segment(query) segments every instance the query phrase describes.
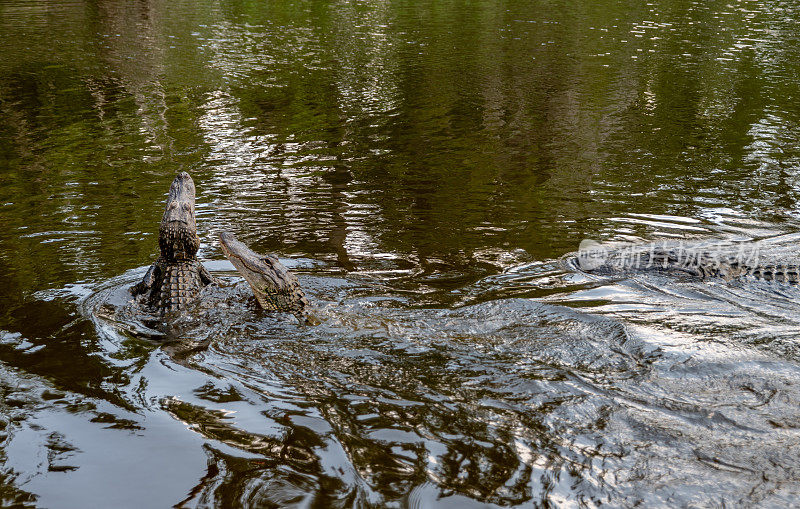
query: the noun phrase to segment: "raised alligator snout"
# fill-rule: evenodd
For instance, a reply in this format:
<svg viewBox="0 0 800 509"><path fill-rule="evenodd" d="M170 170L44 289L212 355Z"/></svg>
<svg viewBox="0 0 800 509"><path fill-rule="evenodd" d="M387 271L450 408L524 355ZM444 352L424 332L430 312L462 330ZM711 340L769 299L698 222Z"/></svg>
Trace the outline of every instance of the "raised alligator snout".
<svg viewBox="0 0 800 509"><path fill-rule="evenodd" d="M174 179L170 187L167 201L162 220L162 228L169 223L173 222L177 222L185 224L193 231L195 227L195 188L194 183L189 174L185 172L181 172Z"/></svg>

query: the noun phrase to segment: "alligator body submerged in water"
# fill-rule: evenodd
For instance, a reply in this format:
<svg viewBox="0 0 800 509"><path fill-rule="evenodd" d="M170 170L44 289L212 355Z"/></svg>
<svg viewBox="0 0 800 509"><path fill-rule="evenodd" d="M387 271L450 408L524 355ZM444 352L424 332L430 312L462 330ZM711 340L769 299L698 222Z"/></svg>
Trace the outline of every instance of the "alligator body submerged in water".
<svg viewBox="0 0 800 509"><path fill-rule="evenodd" d="M196 257L200 242L196 232L195 211L195 185L187 172L181 172L172 182L159 229L159 256L139 283L129 289L138 303L154 314L162 317L185 309L199 297L204 286L218 282ZM310 306L296 277L274 257L256 254L229 232L224 232L219 236L224 253L252 288L258 303L264 310L292 312L302 323L311 324L320 323L310 314Z"/></svg>
<svg viewBox="0 0 800 509"><path fill-rule="evenodd" d="M718 243L711 246L668 246L655 244L643 245L630 245L623 247L608 246L592 242L583 246L574 258L577 268L585 272L608 275L640 271L653 271L681 273L702 279L719 278L729 281L733 279L751 277L763 281L794 284L800 284L800 265L788 263L760 263L757 246L750 246L745 249L745 244Z"/></svg>

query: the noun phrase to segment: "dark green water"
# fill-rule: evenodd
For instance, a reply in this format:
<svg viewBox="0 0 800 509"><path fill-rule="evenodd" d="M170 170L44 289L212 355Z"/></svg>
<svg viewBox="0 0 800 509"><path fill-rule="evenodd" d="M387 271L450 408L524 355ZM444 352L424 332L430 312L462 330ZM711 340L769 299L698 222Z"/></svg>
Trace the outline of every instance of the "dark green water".
<svg viewBox="0 0 800 509"><path fill-rule="evenodd" d="M764 284L701 282L648 274L617 280L571 272L558 260L587 238L601 241L707 237L767 241L766 255L796 256L800 221L800 9L795 2L602 1L278 2L239 0L22 2L0 1L0 498L2 506L72 507L499 506L789 506L800 497L800 289ZM227 228L258 250L276 253L297 271L326 322L315 328L301 328L289 318L259 314L237 300L187 332L187 340L210 339L208 349L180 355L98 316L105 303L120 299L155 256L157 227L169 182L182 169L196 182L200 256L219 276L235 280L213 234Z"/></svg>

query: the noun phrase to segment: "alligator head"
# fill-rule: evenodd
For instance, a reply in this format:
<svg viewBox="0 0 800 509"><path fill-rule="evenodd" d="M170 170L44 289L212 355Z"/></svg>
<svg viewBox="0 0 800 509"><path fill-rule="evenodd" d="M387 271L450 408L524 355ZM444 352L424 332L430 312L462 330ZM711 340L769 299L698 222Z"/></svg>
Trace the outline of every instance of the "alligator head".
<svg viewBox="0 0 800 509"><path fill-rule="evenodd" d="M309 313L309 304L295 275L290 272L276 257L268 255L262 255L253 251L229 232L221 232L219 236L221 248L224 254L249 284L260 306L266 310L291 312L303 323L315 326L320 321Z"/></svg>
<svg viewBox="0 0 800 509"><path fill-rule="evenodd" d="M196 232L195 213L195 187L192 179L187 172L181 172L173 181L170 188L165 210L160 224L159 235L159 245L161 256L168 261L194 260L199 246L199 239Z"/></svg>

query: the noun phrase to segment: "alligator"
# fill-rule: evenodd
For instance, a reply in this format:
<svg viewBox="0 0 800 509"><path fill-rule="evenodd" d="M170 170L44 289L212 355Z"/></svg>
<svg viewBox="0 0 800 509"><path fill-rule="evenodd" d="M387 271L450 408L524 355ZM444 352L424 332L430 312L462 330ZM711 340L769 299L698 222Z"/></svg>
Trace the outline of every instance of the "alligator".
<svg viewBox="0 0 800 509"><path fill-rule="evenodd" d="M591 242L582 246L575 259L578 268L586 272L601 274L611 274L647 270L663 272L683 273L700 279L719 278L729 281L734 279L748 277L769 282L800 284L800 265L788 263L763 264L759 262L756 248L752 246L746 249L744 244L736 245L722 242L710 245L700 245L693 247L651 244L645 245L609 246Z"/></svg>
<svg viewBox="0 0 800 509"><path fill-rule="evenodd" d="M154 314L162 317L171 316L185 309L198 299L204 286L219 283L196 257L200 242L196 232L195 211L195 185L189 174L182 171L172 182L159 229L159 255L140 282L130 288L130 292L138 303ZM250 285L260 306L265 310L292 312L301 323L314 324L320 323L310 312L310 306L295 276L274 257L256 254L229 232L224 232L219 235L223 252Z"/></svg>
<svg viewBox="0 0 800 509"><path fill-rule="evenodd" d="M262 309L270 311L284 311L292 313L302 323L313 325L320 324L319 320L310 312L310 305L295 275L290 272L276 257L257 253L241 242L231 232L220 232L219 236L220 244L225 255L250 286L258 303Z"/></svg>
<svg viewBox="0 0 800 509"><path fill-rule="evenodd" d="M196 232L195 211L195 188L193 180L187 172L181 172L173 181L170 187L165 209L160 223L158 240L160 253L157 259L150 267L141 282L130 288L130 293L151 311L161 316L181 310L196 299L203 287L214 282L214 278L196 257L200 242Z"/></svg>

